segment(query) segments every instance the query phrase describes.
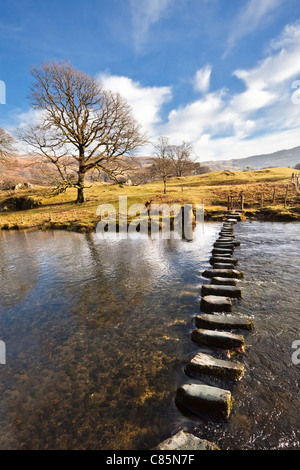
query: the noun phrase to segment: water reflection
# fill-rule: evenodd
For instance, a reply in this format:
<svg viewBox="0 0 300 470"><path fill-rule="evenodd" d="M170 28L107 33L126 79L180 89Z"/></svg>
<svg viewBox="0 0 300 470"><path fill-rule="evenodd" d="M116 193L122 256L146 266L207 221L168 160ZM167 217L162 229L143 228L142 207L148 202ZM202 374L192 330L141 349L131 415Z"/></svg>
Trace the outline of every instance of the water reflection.
<svg viewBox="0 0 300 470"><path fill-rule="evenodd" d="M154 241L147 239L101 242L93 235L86 236L61 232L45 233L37 232L28 234L28 252L35 262L30 274L31 264L27 264L28 277L39 269L39 275L24 298L16 304L2 306L0 330L7 347L7 362L0 381L2 398L0 440L1 448L83 448L104 449L141 448L155 445L162 434L167 434L172 426L178 426L178 413L171 400L182 372L182 360L192 347L187 330L187 323L191 322L196 304L197 290L183 298L179 297L186 284L195 283L195 274L207 265L208 253L217 226L207 226L205 240L201 237L193 246L181 241ZM18 233L0 237L2 262L6 263L17 254L17 266L22 266L25 252L14 248L23 245ZM2 289L5 296L11 286L8 281ZM23 267L18 273L21 278L24 274ZM195 256L195 245L200 249Z"/></svg>
<svg viewBox="0 0 300 470"><path fill-rule="evenodd" d="M246 334L247 353L242 359L246 367L245 377L233 387L234 405L232 416L227 424L206 422L180 412L172 401L177 387L187 380L182 367L199 349L190 339L194 316L199 310L199 289L202 282L201 272L209 266L209 256L221 224L205 224L205 230L192 243L176 240L154 241L150 239L100 241L96 236L61 232L6 233L0 235L1 273L0 339L6 342L8 364L1 366L0 449L129 449L150 448L180 428L192 431L215 442L225 449L299 448L299 367L291 363L291 343L299 338L299 243L298 224L242 224L236 226L236 235L243 245L235 251L246 278L240 282L244 298L234 304L235 313L254 317L255 330Z"/></svg>

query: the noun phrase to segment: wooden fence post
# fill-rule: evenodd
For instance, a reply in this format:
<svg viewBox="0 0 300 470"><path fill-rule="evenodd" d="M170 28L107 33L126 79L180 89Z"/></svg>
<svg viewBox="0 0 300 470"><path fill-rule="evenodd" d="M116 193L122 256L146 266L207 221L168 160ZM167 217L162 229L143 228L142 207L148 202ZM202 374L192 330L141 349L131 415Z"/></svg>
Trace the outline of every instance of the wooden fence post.
<svg viewBox="0 0 300 470"><path fill-rule="evenodd" d="M261 204L261 210L263 208L264 200L264 195L265 194L261 193L261 202L260 206Z"/></svg>
<svg viewBox="0 0 300 470"><path fill-rule="evenodd" d="M244 210L244 195L242 192L241 197L241 210Z"/></svg>
<svg viewBox="0 0 300 470"><path fill-rule="evenodd" d="M284 203L284 204L285 209L287 205L287 201L289 189L289 185L287 185L286 193Z"/></svg>

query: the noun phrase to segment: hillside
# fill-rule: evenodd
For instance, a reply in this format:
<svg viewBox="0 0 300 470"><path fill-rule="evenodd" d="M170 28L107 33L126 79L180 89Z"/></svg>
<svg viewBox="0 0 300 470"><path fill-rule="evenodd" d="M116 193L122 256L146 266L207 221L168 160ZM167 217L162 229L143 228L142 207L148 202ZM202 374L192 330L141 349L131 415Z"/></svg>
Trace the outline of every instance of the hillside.
<svg viewBox="0 0 300 470"><path fill-rule="evenodd" d="M239 208L242 193L244 194L245 210L245 216L263 218L267 220L300 220L299 190L291 181L291 177L294 171L288 168L275 168L271 169L236 172L227 171L213 172L201 175L169 179L167 186L168 190L167 194L163 194L163 183L159 181L137 186L122 186L106 183L94 183L87 187L87 203L76 205L76 189L70 189L66 192L55 196L49 187L37 187L13 191L0 191L0 226L1 230L10 229L23 229L33 227L45 229L63 229L79 231L94 231L99 220L96 214L99 204L112 204L118 213L119 196L127 196L129 208L132 204L140 203L145 205L148 200L158 204L205 204L205 220L222 220L227 212L228 196L232 196L234 200L234 208Z"/></svg>
<svg viewBox="0 0 300 470"><path fill-rule="evenodd" d="M231 170L235 171L248 170L254 170L272 167L287 167L294 168L296 164L300 163L300 146L290 149L286 149L275 152L274 153L258 155L237 159L233 159L218 161L209 161L201 162L202 165L208 165L213 171L224 170Z"/></svg>

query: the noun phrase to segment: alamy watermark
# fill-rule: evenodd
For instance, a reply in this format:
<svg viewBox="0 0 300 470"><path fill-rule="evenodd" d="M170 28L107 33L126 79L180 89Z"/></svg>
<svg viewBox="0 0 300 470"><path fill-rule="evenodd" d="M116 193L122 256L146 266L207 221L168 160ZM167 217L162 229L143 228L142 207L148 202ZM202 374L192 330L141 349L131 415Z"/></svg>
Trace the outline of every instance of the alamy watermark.
<svg viewBox="0 0 300 470"><path fill-rule="evenodd" d="M292 82L292 89L296 90L292 93L291 100L293 104L298 105L300 104L300 80L296 80Z"/></svg>
<svg viewBox="0 0 300 470"><path fill-rule="evenodd" d="M0 364L6 364L6 346L4 342L2 341L0 341Z"/></svg>
<svg viewBox="0 0 300 470"><path fill-rule="evenodd" d="M149 236L153 239L180 239L193 240L194 236L194 229L197 224L204 224L204 204L198 204L194 206L188 203L183 206L179 204L174 204L170 205L166 204L133 204L128 209L127 200L127 196L119 196L119 202L118 217L116 208L110 204L103 204L98 206L96 214L100 219L96 229L96 235L107 239L111 234L114 238L117 233L120 238L134 238L138 232L141 235Z"/></svg>
<svg viewBox="0 0 300 470"><path fill-rule="evenodd" d="M0 104L6 104L6 86L4 81L0 80Z"/></svg>
<svg viewBox="0 0 300 470"><path fill-rule="evenodd" d="M300 363L300 340L297 340L292 343L292 349L294 349L295 350L292 355L292 363L295 365L299 365Z"/></svg>

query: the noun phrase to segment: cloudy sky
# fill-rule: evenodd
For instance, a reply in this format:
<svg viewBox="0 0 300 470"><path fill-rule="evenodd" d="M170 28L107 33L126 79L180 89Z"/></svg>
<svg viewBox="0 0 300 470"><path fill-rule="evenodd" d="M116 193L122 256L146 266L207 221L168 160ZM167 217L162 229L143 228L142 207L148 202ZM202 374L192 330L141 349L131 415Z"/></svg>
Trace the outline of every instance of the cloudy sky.
<svg viewBox="0 0 300 470"><path fill-rule="evenodd" d="M128 100L136 117L148 132L152 141L161 135L169 137L172 143L192 142L199 161L238 158L300 146L300 0L84 0L53 0L49 2L42 0L1 0L0 33L0 78L6 87L6 104L0 104L0 126L9 130L32 118L32 113L27 97L31 81L30 67L48 60L68 60L77 68L97 77L106 87L119 92ZM147 155L152 151L150 147L140 152Z"/></svg>

